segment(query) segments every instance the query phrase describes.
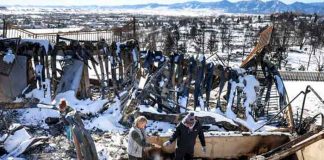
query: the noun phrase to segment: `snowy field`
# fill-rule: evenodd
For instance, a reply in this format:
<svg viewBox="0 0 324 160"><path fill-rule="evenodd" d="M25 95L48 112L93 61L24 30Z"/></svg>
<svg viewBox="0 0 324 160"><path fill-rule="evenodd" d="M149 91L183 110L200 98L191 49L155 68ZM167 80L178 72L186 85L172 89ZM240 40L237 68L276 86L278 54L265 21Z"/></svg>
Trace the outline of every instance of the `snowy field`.
<svg viewBox="0 0 324 160"><path fill-rule="evenodd" d="M289 98L289 100L292 100L301 91L305 91L306 88L309 84L323 99L324 97L324 92L323 85L324 87L324 82L315 82L295 81L286 81L284 82ZM303 117L316 115L318 113L323 113L324 115L324 104L318 99L317 98L313 92L311 92L307 94L305 105L305 109L304 111L305 115ZM297 114L297 110L299 115L300 114L303 100L304 96L300 95L293 103L292 101L292 107L294 114Z"/></svg>

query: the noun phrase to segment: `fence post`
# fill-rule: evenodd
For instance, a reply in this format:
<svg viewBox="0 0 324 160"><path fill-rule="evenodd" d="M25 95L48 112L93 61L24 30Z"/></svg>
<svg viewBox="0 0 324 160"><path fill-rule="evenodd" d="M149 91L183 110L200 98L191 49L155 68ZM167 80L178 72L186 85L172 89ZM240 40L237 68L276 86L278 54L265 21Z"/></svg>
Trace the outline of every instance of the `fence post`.
<svg viewBox="0 0 324 160"><path fill-rule="evenodd" d="M6 38L7 37L6 33L7 35L7 24L5 19L3 17L3 33L2 34L3 38Z"/></svg>
<svg viewBox="0 0 324 160"><path fill-rule="evenodd" d="M136 20L134 15L133 20L133 38L136 39Z"/></svg>

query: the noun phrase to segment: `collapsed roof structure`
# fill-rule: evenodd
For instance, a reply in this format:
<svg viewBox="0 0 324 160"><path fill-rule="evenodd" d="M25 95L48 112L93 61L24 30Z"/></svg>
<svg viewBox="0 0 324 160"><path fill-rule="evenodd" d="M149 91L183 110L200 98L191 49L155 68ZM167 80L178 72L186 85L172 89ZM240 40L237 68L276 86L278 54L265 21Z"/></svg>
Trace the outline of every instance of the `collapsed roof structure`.
<svg viewBox="0 0 324 160"><path fill-rule="evenodd" d="M42 107L55 108L57 101L71 91L78 99L93 98L96 94L98 99L106 101L99 107L88 108L84 107L75 109L87 114L92 117L104 112L117 96L120 101L119 110L122 117L118 120L125 126L131 126L135 116L144 115L150 120L167 122L175 124L179 122L188 111L195 111L199 120L205 125L207 140L207 154L203 154L199 149L195 150L195 157L216 158L232 158L249 157L270 151L269 157L274 154L272 150L289 141L290 132L296 131L293 115L284 85L279 73L272 63L265 56L271 48L270 44L273 27L271 26L261 32L258 44L244 61L239 68L233 68L207 61L203 54L196 57L182 54L171 54L169 57L158 51L149 51L140 52L137 41L131 40L121 43L114 42L109 45L104 41L77 41L57 36L57 43L52 47L48 45L48 52L42 44L28 41L17 42L13 44L4 42L13 42L13 39L0 40L4 47L1 59L8 54L8 49L14 50L15 57L13 62L0 61L0 106L1 110L34 107ZM150 140L162 145L168 136L150 136ZM216 103L211 101L211 91L217 89ZM163 149L164 152L174 152L174 145ZM83 125L76 123L76 125L83 129ZM299 123L298 128L306 127ZM15 101L17 97L24 100ZM223 90L227 85L227 93ZM87 136L87 140L91 141L91 137ZM312 135L319 134L315 131ZM225 132L213 132L218 130ZM84 157L86 153L81 153Z"/></svg>

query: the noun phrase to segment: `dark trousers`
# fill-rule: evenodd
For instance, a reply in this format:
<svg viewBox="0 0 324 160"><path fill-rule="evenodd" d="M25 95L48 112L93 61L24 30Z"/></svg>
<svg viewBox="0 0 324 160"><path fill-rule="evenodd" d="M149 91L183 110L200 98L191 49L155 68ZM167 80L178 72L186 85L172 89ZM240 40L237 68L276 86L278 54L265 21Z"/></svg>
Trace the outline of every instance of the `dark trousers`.
<svg viewBox="0 0 324 160"><path fill-rule="evenodd" d="M178 149L176 149L175 160L192 160L193 158L193 153L189 152L182 151Z"/></svg>

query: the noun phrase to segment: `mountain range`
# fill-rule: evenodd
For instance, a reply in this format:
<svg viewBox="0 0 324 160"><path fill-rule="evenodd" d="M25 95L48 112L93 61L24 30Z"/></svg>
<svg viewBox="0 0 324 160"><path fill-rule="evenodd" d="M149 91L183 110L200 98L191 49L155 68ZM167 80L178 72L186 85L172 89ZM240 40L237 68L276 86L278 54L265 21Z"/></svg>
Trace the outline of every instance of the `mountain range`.
<svg viewBox="0 0 324 160"><path fill-rule="evenodd" d="M152 3L133 5L106 6L98 5L76 6L35 6L38 7L60 8L89 9L122 9L120 10L127 9L157 9L161 8L166 9L180 10L185 9L199 9L218 10L222 11L226 13L236 13L259 14L265 14L290 11L311 14L317 13L316 14L324 15L324 2L307 3L297 2L290 4L283 3L282 1L278 0L263 1L261 0L244 0L236 2L231 2L227 0L222 0L215 2L209 2L191 1L180 3L166 4ZM12 7L24 7L19 5L11 6ZM36 7L33 5L28 5L28 7Z"/></svg>
<svg viewBox="0 0 324 160"><path fill-rule="evenodd" d="M290 4L286 4L278 0L273 0L265 2L261 0L247 0L236 2L231 2L227 0L223 0L216 2L209 2L191 1L182 3L166 4L150 3L146 4L134 5L126 5L114 6L114 8L123 9L143 9L141 8L150 9L155 9L163 7L169 9L210 9L221 10L227 13L243 13L258 14L262 14L278 12L284 12L289 11L305 13L311 14L315 13L324 15L324 2L312 3L307 3L297 2Z"/></svg>

